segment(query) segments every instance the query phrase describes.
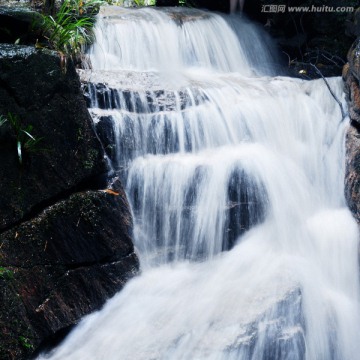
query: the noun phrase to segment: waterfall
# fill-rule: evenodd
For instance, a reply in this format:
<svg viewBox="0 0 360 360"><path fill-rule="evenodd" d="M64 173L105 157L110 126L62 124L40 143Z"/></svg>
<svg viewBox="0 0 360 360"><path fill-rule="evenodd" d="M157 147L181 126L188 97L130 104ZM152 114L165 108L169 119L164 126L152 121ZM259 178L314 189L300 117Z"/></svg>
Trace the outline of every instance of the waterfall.
<svg viewBox="0 0 360 360"><path fill-rule="evenodd" d="M76 360L234 359L249 360L357 360L360 352L358 228L346 206L343 194L344 170L344 134L348 124L323 80L307 81L274 75L274 57L264 34L240 16L222 16L198 10L168 9L128 9L108 7L101 10L96 27L97 41L89 52L93 69L81 75L87 80L93 118L98 127L103 121L110 121L115 135L116 151L112 161L125 186L134 217L134 241L141 261L142 273L134 279L101 310L86 317L58 348L40 358ZM328 78L328 82L336 96L344 101L341 78Z"/></svg>
<svg viewBox="0 0 360 360"><path fill-rule="evenodd" d="M243 11L243 7L244 7L245 0L230 0L230 12L233 13L237 10Z"/></svg>

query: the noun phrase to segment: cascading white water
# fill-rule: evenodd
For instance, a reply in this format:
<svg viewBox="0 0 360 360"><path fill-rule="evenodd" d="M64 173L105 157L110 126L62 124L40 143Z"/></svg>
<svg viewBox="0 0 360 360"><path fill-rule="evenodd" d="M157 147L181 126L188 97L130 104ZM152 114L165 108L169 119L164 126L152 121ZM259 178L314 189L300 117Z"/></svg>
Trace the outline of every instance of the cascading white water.
<svg viewBox="0 0 360 360"><path fill-rule="evenodd" d="M258 72L269 71L269 67L260 69L271 62L271 50L266 45L266 41L258 42L253 41L255 36L259 37L256 27L244 20L240 22L237 17L229 18L227 22L223 17L211 15L207 12L201 11L194 12L188 9L167 8L163 11L143 8L135 11L123 8L113 7L102 8L95 32L97 41L90 52L93 69L100 70L113 70L161 71L167 75L167 80L181 70L193 68L213 69L224 72L239 72L245 75L251 74L256 67ZM243 46L239 43L238 34L230 29L236 26L242 38L242 43L249 46ZM266 37L264 33L260 36Z"/></svg>
<svg viewBox="0 0 360 360"><path fill-rule="evenodd" d="M291 78L262 76L271 61L267 48L250 24L206 12L146 9L136 10L110 8L103 10L97 25L97 42L91 50L92 73L86 75L91 82L106 82L105 90L89 86L93 96L93 113L95 121L110 115L117 137L117 159L114 166L122 171L135 222L134 238L141 260L142 274L133 280L100 311L85 318L60 347L42 358L78 360L225 359L257 360L296 359L323 360L357 360L360 353L360 332L357 225L345 205L343 194L345 121L341 121L341 111L322 80L307 82ZM327 80L339 99L343 97L341 79L333 78ZM249 42L260 50L252 63Z"/></svg>

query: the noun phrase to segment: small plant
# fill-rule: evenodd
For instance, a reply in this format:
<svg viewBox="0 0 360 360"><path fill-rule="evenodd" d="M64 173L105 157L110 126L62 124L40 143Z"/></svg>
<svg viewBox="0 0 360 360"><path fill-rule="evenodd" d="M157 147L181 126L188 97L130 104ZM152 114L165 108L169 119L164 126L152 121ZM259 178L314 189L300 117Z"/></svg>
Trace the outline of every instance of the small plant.
<svg viewBox="0 0 360 360"><path fill-rule="evenodd" d="M66 56L75 56L80 54L83 46L93 43L94 37L93 29L95 22L95 16L100 6L106 2L102 0L90 0L86 1L80 0L64 0L57 14L53 16L49 15L43 15L42 18L43 22L41 26L45 39L47 39L48 43L47 47L55 50Z"/></svg>
<svg viewBox="0 0 360 360"><path fill-rule="evenodd" d="M3 279L12 279L13 277L13 272L11 270L7 269L4 267L0 267L0 278Z"/></svg>
<svg viewBox="0 0 360 360"><path fill-rule="evenodd" d="M198 6L196 2L196 0L179 0L179 6L186 7L196 7Z"/></svg>
<svg viewBox="0 0 360 360"><path fill-rule="evenodd" d="M146 6L146 1L144 0L133 0L136 6L140 7L141 6Z"/></svg>
<svg viewBox="0 0 360 360"><path fill-rule="evenodd" d="M19 336L19 340L21 344L24 348L29 350L33 349L33 345L31 344L29 339L23 336Z"/></svg>
<svg viewBox="0 0 360 360"><path fill-rule="evenodd" d="M14 113L9 112L7 116L8 117L0 116L0 127L6 126L4 124L9 124L16 137L16 144L18 159L20 164L24 163L23 162L23 155L24 151L31 152L39 151L38 145L42 138L35 138L31 133L33 129L33 125L28 125L25 127L23 127L20 120L18 116L13 114Z"/></svg>

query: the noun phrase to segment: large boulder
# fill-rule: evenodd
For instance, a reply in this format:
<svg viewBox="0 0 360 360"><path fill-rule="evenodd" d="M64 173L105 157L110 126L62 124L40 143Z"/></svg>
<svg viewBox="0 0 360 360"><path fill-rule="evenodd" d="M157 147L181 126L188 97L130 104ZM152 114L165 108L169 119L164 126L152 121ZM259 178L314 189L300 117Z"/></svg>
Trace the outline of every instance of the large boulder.
<svg viewBox="0 0 360 360"><path fill-rule="evenodd" d="M36 38L36 31L33 31L42 23L42 16L37 12L32 10L28 7L24 6L6 6L0 1L0 43L9 43L14 44L16 41L22 44L27 43L31 43L35 44Z"/></svg>
<svg viewBox="0 0 360 360"><path fill-rule="evenodd" d="M24 150L22 165L19 161L16 139L19 133L13 126L0 133L0 180L0 230L8 228L42 209L49 201L67 194L97 176L104 174L107 170L102 149L94 132L92 120L87 110L76 71L72 63L62 61L57 53L36 49L31 47L2 44L0 48L0 115L16 117L21 129L26 129L28 125L32 125L31 135L41 140L34 149Z"/></svg>
<svg viewBox="0 0 360 360"><path fill-rule="evenodd" d="M101 307L106 299L112 296L121 289L127 280L137 272L138 263L131 240L131 217L124 192L119 186L112 190L102 191L90 191L74 194L67 199L49 207L35 218L13 228L0 235L0 297L2 305L0 311L0 359L25 359L41 346L45 345L79 321L81 317Z"/></svg>
<svg viewBox="0 0 360 360"><path fill-rule="evenodd" d="M346 139L346 163L345 186L345 196L349 207L352 213L356 220L360 223L360 136L359 129L353 125L348 128Z"/></svg>
<svg viewBox="0 0 360 360"><path fill-rule="evenodd" d="M356 220L360 223L360 88L359 84L360 74L360 38L353 45L348 54L348 62L344 67L343 72L344 88L348 104L350 120L350 125L347 131L346 138L346 163L345 186L345 196L350 209L352 212Z"/></svg>

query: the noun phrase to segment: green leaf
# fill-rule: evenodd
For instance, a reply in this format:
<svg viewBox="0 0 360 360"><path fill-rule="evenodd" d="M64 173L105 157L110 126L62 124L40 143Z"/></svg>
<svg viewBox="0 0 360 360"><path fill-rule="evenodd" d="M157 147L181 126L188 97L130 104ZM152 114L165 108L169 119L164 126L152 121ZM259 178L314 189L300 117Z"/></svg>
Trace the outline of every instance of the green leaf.
<svg viewBox="0 0 360 360"><path fill-rule="evenodd" d="M93 43L94 37L93 29L95 22L95 18L94 17L99 7L105 3L103 0L64 0L55 17L43 15L43 22L42 29L44 37L48 39L49 47L58 51L68 56L73 56L78 54L84 45Z"/></svg>
<svg viewBox="0 0 360 360"><path fill-rule="evenodd" d="M24 133L29 137L34 140L36 139L27 131L23 129L19 130Z"/></svg>
<svg viewBox="0 0 360 360"><path fill-rule="evenodd" d="M0 128L2 126L8 121L6 117L1 115L0 116Z"/></svg>
<svg viewBox="0 0 360 360"><path fill-rule="evenodd" d="M22 164L22 149L21 142L19 141L17 141L17 148L19 163Z"/></svg>

